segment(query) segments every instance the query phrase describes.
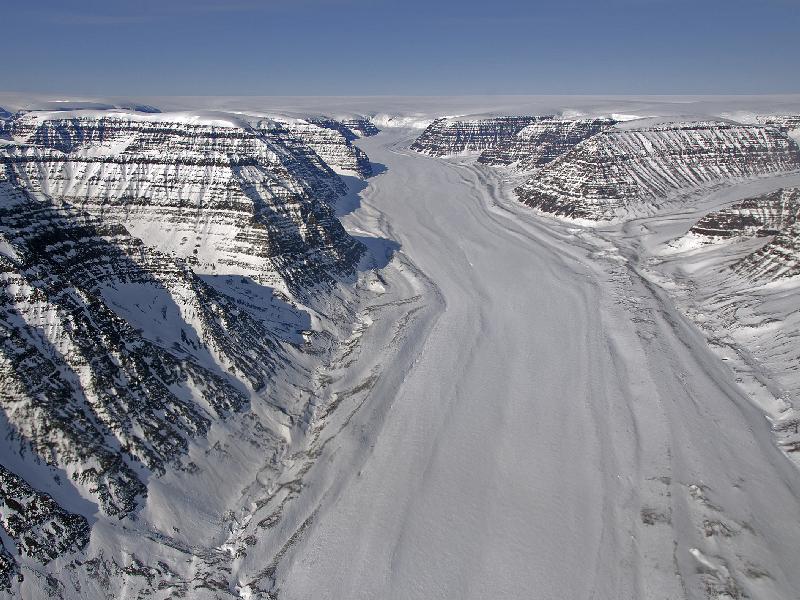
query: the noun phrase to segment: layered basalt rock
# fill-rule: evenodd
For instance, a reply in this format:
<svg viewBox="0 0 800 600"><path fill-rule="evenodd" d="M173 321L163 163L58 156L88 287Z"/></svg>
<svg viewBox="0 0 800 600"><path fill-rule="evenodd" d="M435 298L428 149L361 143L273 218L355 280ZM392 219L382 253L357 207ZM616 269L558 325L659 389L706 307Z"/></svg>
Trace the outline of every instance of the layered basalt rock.
<svg viewBox="0 0 800 600"><path fill-rule="evenodd" d="M0 107L0 140L10 140L12 123L11 119L12 115Z"/></svg>
<svg viewBox="0 0 800 600"><path fill-rule="evenodd" d="M90 528L85 517L67 511L56 503L50 496L33 488L22 478L0 465L0 524L16 546L17 553L22 556L29 557L42 564L46 564L64 554L84 548L89 540ZM0 552L0 587L8 587L15 562L8 551Z"/></svg>
<svg viewBox="0 0 800 600"><path fill-rule="evenodd" d="M785 188L765 195L747 199L728 208L708 214L695 224L688 234L707 243L733 238L767 238L762 246L735 262L731 267L738 273L753 281L770 280L792 277L800 273L800 188Z"/></svg>
<svg viewBox="0 0 800 600"><path fill-rule="evenodd" d="M541 168L567 152L580 142L614 125L616 121L607 118L585 119L544 118L525 127L512 136L501 140L496 146L483 151L478 159L479 163L495 166L512 166L519 171L535 170Z"/></svg>
<svg viewBox="0 0 800 600"><path fill-rule="evenodd" d="M519 117L503 117L468 120L451 119L445 118L436 120L427 127L411 146L414 151L433 156L443 156L454 155L467 152L478 152L494 148L515 136L521 129L545 117L523 116Z"/></svg>
<svg viewBox="0 0 800 600"><path fill-rule="evenodd" d="M756 118L758 123L777 128L784 132L800 130L800 115L761 115Z"/></svg>
<svg viewBox="0 0 800 600"><path fill-rule="evenodd" d="M283 124L292 134L317 153L326 164L339 171L350 173L362 178L372 176L372 166L366 154L351 142L358 138L351 130L338 121L325 118L317 118L304 121L297 121L287 122Z"/></svg>
<svg viewBox="0 0 800 600"><path fill-rule="evenodd" d="M800 150L794 142L774 128L714 121L641 125L635 123L604 130L579 144L566 154L553 161L516 190L519 199L527 205L555 215L601 221L651 213L668 198L705 185L793 170L800 167Z"/></svg>
<svg viewBox="0 0 800 600"><path fill-rule="evenodd" d="M267 486L280 474L290 442L303 436L314 413L314 371L338 332L347 330L349 288L365 248L348 235L334 215L334 203L349 187L339 173L366 175L370 161L351 142L357 135L331 119L322 124L217 114L149 114L115 110L33 112L0 119L4 138L0 143L0 413L3 445L15 462L0 461L0 524L5 532L0 547L0 588L23 596L48 587L79 590L96 579L110 597L130 585L152 592L163 583L182 593L200 568L128 556L128 546L163 549L181 564L193 545L206 543L202 526L194 527L194 518L207 519L216 536L247 485ZM218 556L203 546L196 559L216 564ZM200 572L196 587L218 584L212 575ZM312 333L313 315L326 326ZM130 580L141 576L148 582L137 587ZM89 542L89 518L96 533Z"/></svg>
<svg viewBox="0 0 800 600"><path fill-rule="evenodd" d="M307 122L326 129L330 129L339 132L347 142L351 142L359 138L359 136L342 122L328 117L321 116L307 119Z"/></svg>
<svg viewBox="0 0 800 600"><path fill-rule="evenodd" d="M15 119L11 128L15 143L0 148L0 159L15 184L124 226L134 235L161 250L189 260L197 272L242 274L291 293L352 273L363 248L345 233L329 205L345 189L342 182L306 141L323 131L318 140L343 137L337 132L308 124L301 128L264 121L255 126L242 122L172 119L164 115L117 115L64 118L55 113L29 114Z"/></svg>
<svg viewBox="0 0 800 600"><path fill-rule="evenodd" d="M18 567L17 563L3 544L2 540L0 540L0 591L11 592L13 581L18 578Z"/></svg>
<svg viewBox="0 0 800 600"><path fill-rule="evenodd" d="M752 237L761 237L775 235L791 227L797 220L800 209L800 191L796 188L780 189L765 195L747 199L728 208L708 214L698 221L690 230L690 234L712 238L725 238L745 236Z"/></svg>
<svg viewBox="0 0 800 600"><path fill-rule="evenodd" d="M680 277L673 279L689 314L713 341L713 346L723 352L726 360L733 360L737 381L743 381L749 394L765 407L780 447L795 461L800 455L800 406L797 401L800 394L800 378L796 367L800 358L800 314L797 297L800 269L800 187L780 189L744 200L705 215L684 235L669 243L669 249L664 255Z"/></svg>
<svg viewBox="0 0 800 600"><path fill-rule="evenodd" d="M358 116L359 117L350 117L341 119L340 122L358 137L368 137L376 135L381 131L367 118Z"/></svg>
<svg viewBox="0 0 800 600"><path fill-rule="evenodd" d="M161 253L130 236L122 225L107 222L46 198L38 199L0 180L0 406L20 445L33 451L41 460L66 471L85 496L93 498L106 515L123 517L131 513L146 494L146 478L180 466L192 439L206 434L212 424L246 408L252 396L269 386L277 368L288 363L283 345L263 320L257 319L195 275L186 263Z"/></svg>

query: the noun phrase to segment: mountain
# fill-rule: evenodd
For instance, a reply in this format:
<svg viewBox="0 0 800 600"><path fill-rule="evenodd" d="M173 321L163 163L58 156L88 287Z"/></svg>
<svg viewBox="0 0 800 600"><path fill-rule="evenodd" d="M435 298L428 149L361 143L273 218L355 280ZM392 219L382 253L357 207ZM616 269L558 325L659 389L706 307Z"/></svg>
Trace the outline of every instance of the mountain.
<svg viewBox="0 0 800 600"><path fill-rule="evenodd" d="M414 142L410 147L415 151L433 156L443 156L452 155L468 152L476 152L496 147L500 143L513 137L520 130L543 117L521 116L523 117L502 117L467 120L443 118L436 120L430 124Z"/></svg>
<svg viewBox="0 0 800 600"><path fill-rule="evenodd" d="M0 516L0 523L5 532L13 541L19 553L44 565L67 553L82 550L89 543L90 527L85 517L66 511L49 496L36 490L21 478L0 465L0 505L2 509ZM16 561L0 540L0 590L10 590L15 578L20 583L24 578Z"/></svg>
<svg viewBox="0 0 800 600"><path fill-rule="evenodd" d="M360 116L353 116L339 119L338 121L358 137L369 137L379 134L379 128L366 117Z"/></svg>
<svg viewBox="0 0 800 600"><path fill-rule="evenodd" d="M257 480L267 487L280 473L289 448L302 442L314 409L313 374L340 335L349 335L347 298L365 247L347 234L333 212L336 199L349 189L333 168L348 174L348 166L370 164L343 127L206 113L144 113L114 109L19 113L5 120L6 141L0 142L0 434L0 521L7 536L0 540L0 587L11 593L116 597L125 586L152 595L159 588L179 594L218 584L216 571L228 558L210 553L198 576L198 564L183 566L185 556L202 554L212 538L220 537L247 486ZM311 146L317 146L335 165L326 162Z"/></svg>
<svg viewBox="0 0 800 600"><path fill-rule="evenodd" d="M785 132L800 130L800 115L760 115L756 117L757 122L761 124L775 127Z"/></svg>
<svg viewBox="0 0 800 600"><path fill-rule="evenodd" d="M687 238L706 243L711 243L736 238L762 238L765 243L731 265L735 271L753 281L785 279L800 274L800 227L797 220L800 215L800 188L785 188L760 196L749 198L730 207L707 214L690 228Z"/></svg>
<svg viewBox="0 0 800 600"><path fill-rule="evenodd" d="M542 118L518 131L514 136L504 138L495 145L483 151L478 159L479 163L495 166L511 166L520 171L534 170L551 162L582 141L613 125L617 122L609 118L584 119Z"/></svg>
<svg viewBox="0 0 800 600"><path fill-rule="evenodd" d="M351 173L359 177L369 177L372 173L371 165L368 158L364 152L351 143L360 137L342 123L328 118L315 118L306 120L295 120L281 123L281 126L286 128L296 137L315 151L326 164L333 168L346 173ZM269 134L270 128L261 129Z"/></svg>
<svg viewBox="0 0 800 600"><path fill-rule="evenodd" d="M0 158L8 170L8 180L28 190L37 192L126 227L131 234L166 252L188 260L198 272L246 275L286 292L300 289L352 271L361 253L361 247L347 236L333 215L330 203L345 190L340 179L307 142L319 143L318 132L328 132L342 139L338 133L311 125L286 125L263 119L254 124L213 116L206 119L132 113L65 117L58 113L30 113L13 120L12 131L16 143L3 146ZM327 146L329 160L341 158Z"/></svg>
<svg viewBox="0 0 800 600"><path fill-rule="evenodd" d="M711 345L732 361L737 380L765 411L782 449L796 458L800 448L800 406L796 401L800 388L800 375L795 367L800 357L800 312L796 301L800 258L800 187L787 187L744 199L724 208L710 212L693 224L687 233L670 242L666 251L659 260L664 261L681 305L711 340Z"/></svg>
<svg viewBox="0 0 800 600"><path fill-rule="evenodd" d="M519 200L529 206L555 215L599 221L610 220L651 213L661 204L681 193L712 184L788 171L800 168L800 151L796 143L774 128L717 121L673 122L632 121L602 131L579 144L566 154L554 160L516 190Z"/></svg>
<svg viewBox="0 0 800 600"><path fill-rule="evenodd" d="M38 109L9 103L0 114L0 597L106 600L110 598L272 599L336 597L523 596L532 589L551 597L639 597L650 590L669 598L790 598L800 580L790 551L800 537L796 467L776 450L765 416L789 457L800 457L799 408L800 155L792 116L759 117L758 124L674 116L630 120L634 113L657 114L649 100L606 100L596 107L529 105L517 114L615 115L611 118L530 116L432 119L443 114L489 114L491 98L432 108L433 100L405 99L402 110L374 118L392 130L376 139L373 121L348 110L367 110L367 100L262 110L256 97L235 113L232 99L202 99L215 109L161 112L145 102L46 102ZM407 152L410 125L428 127ZM387 168L367 184L374 168L366 152Z"/></svg>

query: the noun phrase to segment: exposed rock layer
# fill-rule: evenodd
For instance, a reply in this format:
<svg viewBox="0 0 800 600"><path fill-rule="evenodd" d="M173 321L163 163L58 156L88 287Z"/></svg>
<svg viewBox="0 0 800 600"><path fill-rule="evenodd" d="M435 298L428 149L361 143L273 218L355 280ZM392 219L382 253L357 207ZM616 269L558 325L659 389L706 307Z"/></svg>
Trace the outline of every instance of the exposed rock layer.
<svg viewBox="0 0 800 600"><path fill-rule="evenodd" d="M502 117L470 120L438 119L429 125L411 146L413 150L433 156L444 156L458 154L464 152L474 152L496 147L503 142L511 138L523 128L544 117L523 116L521 117Z"/></svg>
<svg viewBox="0 0 800 600"><path fill-rule="evenodd" d="M376 135L379 133L379 129L366 117L350 117L339 120L341 123L359 137L368 137Z"/></svg>
<svg viewBox="0 0 800 600"><path fill-rule="evenodd" d="M340 133L312 125L293 128L272 122L254 127L243 124L205 124L135 116L63 119L57 116L30 114L15 120L12 134L19 143L1 148L0 159L8 171L8 178L16 184L120 224L159 249L189 260L201 271L244 274L279 288L293 290L328 281L333 277L351 272L361 253L361 247L347 236L328 205L343 189L341 181L306 143L320 132L343 139Z"/></svg>
<svg viewBox="0 0 800 600"><path fill-rule="evenodd" d="M696 187L736 179L770 174L800 168L800 151L794 142L773 128L720 122L690 122L607 129L591 137L548 165L516 190L519 199L529 206L557 215L595 220L608 220L651 212L668 197Z"/></svg>
<svg viewBox="0 0 800 600"><path fill-rule="evenodd" d="M733 269L753 281L768 280L791 277L800 274L800 227L797 222L800 215L800 188L787 188L761 196L747 199L726 209L708 214L690 229L690 234L712 242L715 238L756 237L769 238L764 245L733 264Z"/></svg>
<svg viewBox="0 0 800 600"><path fill-rule="evenodd" d="M14 465L0 459L0 523L7 534L0 547L0 587L18 592L23 571L43 574L49 586L49 562L96 577L110 594L121 590L127 577L179 579L167 564L146 565L122 548L91 541L89 561L69 558L86 546L90 531L87 517L99 519L103 527L122 521L126 539L177 534L164 523L148 522L147 530L136 532L134 524L145 514L152 519L153 485L157 480L157 503L177 485L212 486L221 468L240 468L266 487L287 447L287 436L313 416L309 366L316 363L301 349L310 338L311 317L297 308L295 302L346 312L327 292L342 289L353 277L364 247L348 235L333 214L333 203L348 187L332 168L361 175L369 174L369 160L351 141L357 137L347 126L328 120L322 123L210 116L137 114L129 112L26 113L0 120L4 140L0 145L0 401L4 442L37 482L50 482L44 493L14 474ZM234 489L182 501L205 518L220 518L225 499L242 492ZM63 509L78 497L82 514ZM236 456L258 464L239 467ZM51 578L57 588L67 579ZM186 547L170 539L170 548ZM181 487L175 499L189 493Z"/></svg>
<svg viewBox="0 0 800 600"><path fill-rule="evenodd" d="M82 516L70 513L61 508L51 497L34 489L23 479L0 465L0 523L5 531L14 541L21 554L35 559L45 564L71 550L80 550L88 544L90 530L87 520ZM0 574L4 571L0 564Z"/></svg>
<svg viewBox="0 0 800 600"><path fill-rule="evenodd" d="M757 117L757 121L762 124L779 128L782 131L787 132L800 129L800 115L762 115Z"/></svg>
<svg viewBox="0 0 800 600"><path fill-rule="evenodd" d="M582 141L615 124L612 119L574 119L544 118L525 127L509 138L504 138L494 147L483 151L478 159L480 163L496 166L505 166L512 165L520 171L534 170L551 162Z"/></svg>
<svg viewBox="0 0 800 600"><path fill-rule="evenodd" d="M364 152L351 143L359 136L341 122L332 119L320 117L306 121L299 121L283 124L294 135L315 151L326 164L338 170L351 172L360 177L368 177L372 175L372 168L368 158Z"/></svg>
<svg viewBox="0 0 800 600"><path fill-rule="evenodd" d="M268 384L284 354L272 331L194 275L186 264L143 245L120 225L104 223L77 210L8 190L6 182L0 213L1 270L0 315L0 382L4 415L24 446L49 463L65 470L108 515L126 516L147 492L141 465L158 476L186 453L190 438L206 434L212 422L246 407L250 390L259 391ZM150 332L139 328L153 323ZM136 318L137 308L147 312Z"/></svg>

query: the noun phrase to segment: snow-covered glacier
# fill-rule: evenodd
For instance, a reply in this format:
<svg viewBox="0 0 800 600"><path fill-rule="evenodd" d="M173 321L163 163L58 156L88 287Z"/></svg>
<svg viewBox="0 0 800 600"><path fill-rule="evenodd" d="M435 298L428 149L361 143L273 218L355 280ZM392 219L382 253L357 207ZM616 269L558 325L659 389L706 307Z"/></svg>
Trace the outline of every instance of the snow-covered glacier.
<svg viewBox="0 0 800 600"><path fill-rule="evenodd" d="M0 95L0 455L0 594L11 597L112 598L792 598L800 588L795 549L800 543L798 401L800 234L800 99L541 98L333 99L169 99L51 101Z"/></svg>

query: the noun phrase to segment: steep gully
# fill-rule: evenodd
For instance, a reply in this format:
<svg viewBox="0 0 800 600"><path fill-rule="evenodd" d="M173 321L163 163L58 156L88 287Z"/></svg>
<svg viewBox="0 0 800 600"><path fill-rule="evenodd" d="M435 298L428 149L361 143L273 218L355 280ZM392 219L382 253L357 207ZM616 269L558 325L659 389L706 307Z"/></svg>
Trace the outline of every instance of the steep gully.
<svg viewBox="0 0 800 600"><path fill-rule="evenodd" d="M487 167L421 156L407 150L412 134L394 131L359 142L371 159L389 167L363 190L360 206L342 218L350 232L393 239L401 246L387 272L416 280L406 288L427 297L402 339L383 345L365 340L346 377L355 390L368 390L368 399L347 412L347 420L317 448L318 457L303 475L303 487L265 546L233 569L242 593L259 590L284 598L484 598L488 597L625 598L790 597L800 586L795 552L800 533L800 487L795 468L776 447L762 414L749 402L695 328L602 237L540 217L513 203L510 189ZM372 328L384 333L399 328L389 312L376 318Z"/></svg>

